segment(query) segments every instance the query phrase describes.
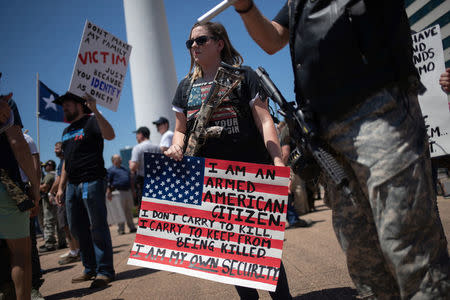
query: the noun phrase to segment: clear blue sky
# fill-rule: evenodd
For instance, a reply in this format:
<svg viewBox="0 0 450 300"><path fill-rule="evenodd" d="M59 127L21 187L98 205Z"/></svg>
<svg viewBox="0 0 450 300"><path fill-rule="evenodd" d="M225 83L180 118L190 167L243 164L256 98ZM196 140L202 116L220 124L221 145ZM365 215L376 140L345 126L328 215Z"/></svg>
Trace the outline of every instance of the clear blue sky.
<svg viewBox="0 0 450 300"><path fill-rule="evenodd" d="M48 0L34 1L16 0L14 1L1 1L0 6L1 37L0 48L0 72L4 72L0 84L0 94L13 93L13 98L18 105L24 126L35 141L37 140L36 109L36 74L39 73L39 79L55 92L62 94L68 89L84 25L86 19L126 41L126 32L122 0L88 0L68 1ZM226 27L232 43L244 58L244 64L254 67L264 66L287 99L293 99L293 78L288 47L272 56L266 54L251 40L239 16L232 7L212 20L220 22ZM199 17L222 0L165 0L165 6L177 76L180 81L187 73L189 66L189 56L185 44L190 28ZM100 106L101 111L115 129L116 137L113 141L106 141L104 153L106 167L111 166L110 157L126 146L136 145L135 137L132 133L135 128L134 112L130 74L128 70L117 113ZM61 138L62 131L68 124L40 120L40 138L41 160L55 159L52 146ZM256 0L256 4L267 17L273 18L286 1Z"/></svg>

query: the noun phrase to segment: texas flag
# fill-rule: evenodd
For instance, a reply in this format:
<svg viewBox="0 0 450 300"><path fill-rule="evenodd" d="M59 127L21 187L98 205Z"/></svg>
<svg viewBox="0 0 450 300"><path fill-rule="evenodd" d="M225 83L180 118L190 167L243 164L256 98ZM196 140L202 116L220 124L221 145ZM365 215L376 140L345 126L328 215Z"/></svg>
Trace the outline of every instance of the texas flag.
<svg viewBox="0 0 450 300"><path fill-rule="evenodd" d="M60 96L50 89L43 83L39 80L39 90L38 94L39 102L39 117L49 121L64 122L64 114L61 106L58 105L52 102Z"/></svg>

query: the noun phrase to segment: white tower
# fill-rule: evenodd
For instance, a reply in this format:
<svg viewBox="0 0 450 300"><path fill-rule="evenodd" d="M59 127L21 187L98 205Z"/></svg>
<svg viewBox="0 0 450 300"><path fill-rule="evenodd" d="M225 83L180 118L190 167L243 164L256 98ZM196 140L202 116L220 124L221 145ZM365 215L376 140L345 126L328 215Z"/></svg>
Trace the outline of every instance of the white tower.
<svg viewBox="0 0 450 300"><path fill-rule="evenodd" d="M152 122L156 120L161 116L165 116L170 122L171 129L174 129L175 121L174 113L171 109L171 102L177 86L177 80L165 9L163 0L123 0L127 37L127 42L133 47L130 58L130 65L133 99L135 112L136 128L143 126L147 126L151 132L151 140L155 142L160 141L160 136Z"/></svg>

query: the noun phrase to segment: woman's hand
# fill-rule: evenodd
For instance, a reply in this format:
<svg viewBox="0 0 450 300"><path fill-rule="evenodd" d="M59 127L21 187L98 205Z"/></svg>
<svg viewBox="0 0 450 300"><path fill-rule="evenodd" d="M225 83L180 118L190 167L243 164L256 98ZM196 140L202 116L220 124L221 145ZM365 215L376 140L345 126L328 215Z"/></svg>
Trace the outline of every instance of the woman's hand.
<svg viewBox="0 0 450 300"><path fill-rule="evenodd" d="M182 147L178 144L174 143L176 144L172 144L165 152L164 150L164 155L165 155L177 161L181 161L183 157L183 152Z"/></svg>

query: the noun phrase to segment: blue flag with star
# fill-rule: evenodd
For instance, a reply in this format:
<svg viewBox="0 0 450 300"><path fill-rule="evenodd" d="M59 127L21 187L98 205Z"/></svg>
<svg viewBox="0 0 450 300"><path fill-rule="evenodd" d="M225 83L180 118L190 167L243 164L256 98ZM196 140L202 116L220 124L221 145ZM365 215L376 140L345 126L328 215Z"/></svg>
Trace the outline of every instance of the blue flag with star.
<svg viewBox="0 0 450 300"><path fill-rule="evenodd" d="M38 94L39 102L39 117L46 120L51 121L60 122L64 122L64 115L63 110L61 106L52 102L60 96L50 89L43 83L39 80L39 96Z"/></svg>

